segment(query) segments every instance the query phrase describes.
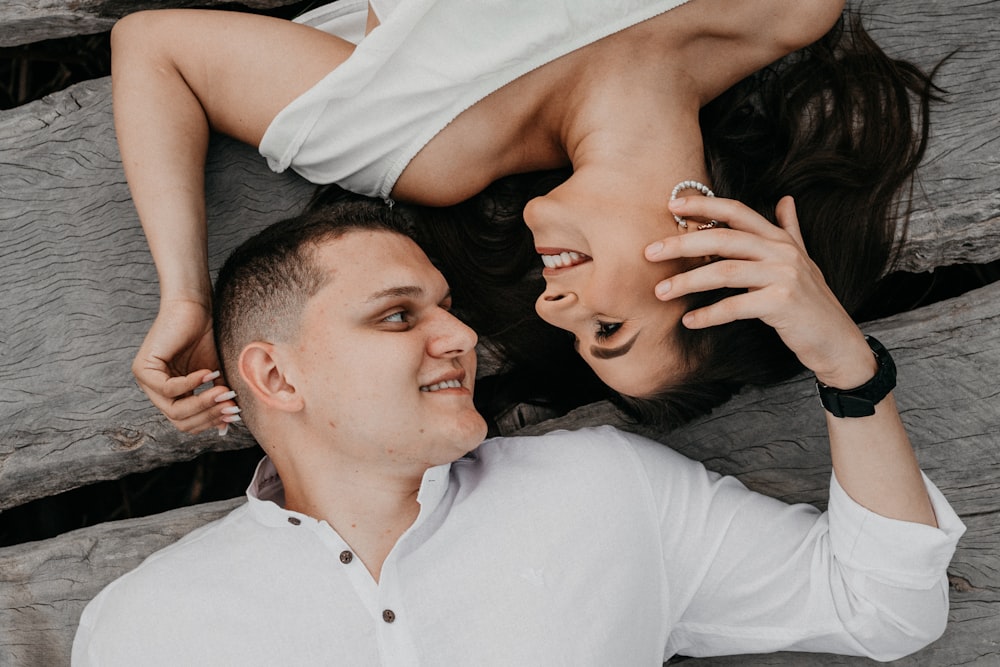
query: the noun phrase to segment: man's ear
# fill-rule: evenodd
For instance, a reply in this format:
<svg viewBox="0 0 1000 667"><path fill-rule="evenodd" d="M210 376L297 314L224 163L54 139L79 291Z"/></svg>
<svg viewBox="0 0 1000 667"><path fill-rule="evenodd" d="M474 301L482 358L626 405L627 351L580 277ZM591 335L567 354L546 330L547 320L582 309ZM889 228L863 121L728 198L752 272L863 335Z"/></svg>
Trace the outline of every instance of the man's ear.
<svg viewBox="0 0 1000 667"><path fill-rule="evenodd" d="M260 403L274 409L286 412L295 412L303 409L302 396L286 376L281 359L280 351L274 344L256 341L246 345L240 355L238 362L239 373L256 400Z"/></svg>

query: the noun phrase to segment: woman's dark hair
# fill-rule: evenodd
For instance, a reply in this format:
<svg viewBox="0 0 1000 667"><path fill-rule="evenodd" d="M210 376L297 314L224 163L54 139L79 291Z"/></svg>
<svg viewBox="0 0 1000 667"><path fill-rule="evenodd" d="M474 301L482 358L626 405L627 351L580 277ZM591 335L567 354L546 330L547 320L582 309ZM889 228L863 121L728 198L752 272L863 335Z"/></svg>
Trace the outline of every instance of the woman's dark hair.
<svg viewBox="0 0 1000 667"><path fill-rule="evenodd" d="M856 15L848 14L820 41L745 79L705 107L700 117L708 169L714 191L720 196L738 199L774 222L776 202L786 194L794 197L807 249L848 312L857 312L895 260L896 243L904 236L911 178L927 147L929 106L937 91L929 76L910 63L890 58L872 41ZM641 399L617 395L602 385L569 344L571 336L542 322L534 313L534 300L542 290L539 260L521 214L526 201L551 190L569 175L568 169L503 178L477 197L452 208L422 210L415 230L419 240L452 284L457 309L501 361L498 371L477 393L483 411L493 415L518 401L546 403L561 411L600 398L610 398L631 417L669 429L713 409L746 384L768 384L792 377L802 367L771 328L754 319L696 331L681 328L679 341L691 372L663 388L654 396ZM716 291L691 298L691 309L720 299L731 291Z"/></svg>
<svg viewBox="0 0 1000 667"><path fill-rule="evenodd" d="M929 133L929 106L939 92L928 75L909 62L890 58L870 38L857 14L847 13L821 40L741 82L705 107L700 116L708 170L717 195L738 199L775 223L775 207L781 196L793 195L808 252L847 311L853 315L865 306L879 280L894 266L899 243L905 236L914 173L924 155ZM772 329L755 319L693 332L682 328L681 344L693 372L647 399L620 397L616 401L633 417L672 426L712 409L747 384L767 384L784 380L801 370L801 365ZM698 297L702 304L720 299L725 293L707 294Z"/></svg>

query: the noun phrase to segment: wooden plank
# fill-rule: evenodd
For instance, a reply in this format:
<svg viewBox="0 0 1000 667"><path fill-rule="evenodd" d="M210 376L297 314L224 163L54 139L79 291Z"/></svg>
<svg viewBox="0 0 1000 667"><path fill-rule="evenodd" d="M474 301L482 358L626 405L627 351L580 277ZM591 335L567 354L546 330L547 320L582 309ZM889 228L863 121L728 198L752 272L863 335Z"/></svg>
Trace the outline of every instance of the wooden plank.
<svg viewBox="0 0 1000 667"><path fill-rule="evenodd" d="M932 112L932 141L920 172L920 187L925 193L916 199L909 239L900 270L925 271L935 267L964 262L983 263L997 259L1000 242L1000 66L995 55L1000 52L1000 1L895 0L862 4L873 38L892 56L906 58L930 70L951 53L935 80L946 92L944 104L935 105Z"/></svg>
<svg viewBox="0 0 1000 667"><path fill-rule="evenodd" d="M114 141L107 79L81 84L47 99L0 114L0 285L0 309L4 314L0 337L0 509L82 485L188 458L208 449L224 449L249 445L241 430L223 442L211 434L191 438L174 432L135 388L128 366L156 312L155 274L125 186ZM955 93L947 112L936 115L940 122L922 182L927 196L912 225L907 267L916 271L951 262L1000 259L1000 117L995 96L1000 89L1000 66L995 62L997 1L959 7L938 0L894 1L880 6L872 24L899 41L896 49L917 45L903 54L931 63L965 40L973 43L944 68L942 83ZM211 259L215 267L230 248L262 225L294 212L312 188L292 175L272 175L254 150L222 140L210 152L209 194ZM967 40L958 28L977 24L976 40Z"/></svg>
<svg viewBox="0 0 1000 667"><path fill-rule="evenodd" d="M76 531L49 540L21 545L0 550L0 664L9 667L44 667L68 665L73 636L84 605L112 580L132 569L149 554L170 544L200 525L222 516L244 500L236 499L177 510L152 517L110 523Z"/></svg>
<svg viewBox="0 0 1000 667"><path fill-rule="evenodd" d="M912 666L995 665L1000 656L1000 544L997 537L1000 524L1000 406L994 379L1000 371L1000 287L998 283L959 298L875 323L867 328L890 347L899 364L901 383L896 395L924 469L942 489L969 527L952 562L951 622L944 637L928 649L894 664ZM0 664L16 666L64 663L82 606L106 583L139 563L145 556L220 513L230 505L218 504L173 511L162 515L86 528L54 539L0 550L0 610L0 626L14 629L0 636ZM735 474L751 487L791 502L825 503L830 467L822 414L811 378L804 376L777 387L744 392L714 414L658 439L722 472ZM823 655L782 654L765 656L684 661L685 666L762 665L786 666L867 665L872 661ZM594 404L562 418L524 429L527 433L621 421L607 404Z"/></svg>
<svg viewBox="0 0 1000 667"><path fill-rule="evenodd" d="M108 79L83 84L0 117L0 284L4 285L0 299L0 471L0 509L89 483L192 458L207 448L226 449L250 445L242 430L226 440L211 434L193 437L176 433L137 390L128 367L155 314L159 297L155 272L121 170L111 119ZM215 269L233 247L262 226L299 211L313 187L295 176L272 174L255 150L231 141L219 141L212 149L208 172L211 264Z"/></svg>
<svg viewBox="0 0 1000 667"><path fill-rule="evenodd" d="M233 6L229 0L175 0L165 3L160 0L5 0L0 6L0 47L9 47L41 41L109 31L117 19L139 10L169 7L202 7ZM272 9L291 4L299 0L240 0L240 5L255 9Z"/></svg>

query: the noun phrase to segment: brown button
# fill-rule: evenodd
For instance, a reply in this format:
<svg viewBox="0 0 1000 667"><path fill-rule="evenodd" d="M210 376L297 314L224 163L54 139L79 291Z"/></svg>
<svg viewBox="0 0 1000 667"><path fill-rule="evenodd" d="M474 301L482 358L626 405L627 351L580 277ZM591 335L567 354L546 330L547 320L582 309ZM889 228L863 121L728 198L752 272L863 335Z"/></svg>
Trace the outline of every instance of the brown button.
<svg viewBox="0 0 1000 667"><path fill-rule="evenodd" d="M341 562L346 565L352 562L353 556L352 552L348 550L345 550L340 553L339 557Z"/></svg>
<svg viewBox="0 0 1000 667"><path fill-rule="evenodd" d="M288 517L288 522L293 525L297 526L301 524L301 520L299 518L295 517Z"/></svg>
<svg viewBox="0 0 1000 667"><path fill-rule="evenodd" d="M382 616L383 620L387 623L393 623L396 617L394 612L389 609L383 610Z"/></svg>

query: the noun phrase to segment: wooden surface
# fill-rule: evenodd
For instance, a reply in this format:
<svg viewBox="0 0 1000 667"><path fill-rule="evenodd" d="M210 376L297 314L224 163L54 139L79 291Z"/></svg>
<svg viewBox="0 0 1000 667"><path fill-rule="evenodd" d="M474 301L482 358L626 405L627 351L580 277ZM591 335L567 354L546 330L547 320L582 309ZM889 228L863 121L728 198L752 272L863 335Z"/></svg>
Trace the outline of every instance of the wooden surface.
<svg viewBox="0 0 1000 667"><path fill-rule="evenodd" d="M901 270L919 271L962 262L982 263L1000 257L1000 68L1000 1L895 0L863 3L873 37L891 55L911 60L928 69L953 54L941 67L936 82L946 91L945 104L935 106L932 116L932 142L919 174L923 194L917 197L910 237Z"/></svg>
<svg viewBox="0 0 1000 667"><path fill-rule="evenodd" d="M900 369L899 405L923 468L947 496L968 527L949 570L952 580L951 619L944 637L929 648L895 664L911 666L997 665L1000 660L1000 460L1000 418L995 379L1000 371L1000 282L953 300L874 323L865 328L891 347ZM105 584L137 565L144 557L206 521L218 517L237 500L79 530L50 540L0 549L0 600L7 601L0 613L0 627L9 626L14 632L0 634L0 665L64 665L79 615L86 603ZM737 475L751 488L789 501L825 505L830 469L823 417L811 378L804 376L777 387L744 392L716 413L665 436L643 431L716 470ZM771 665L777 666L868 665L873 661L824 655L781 654L683 661L683 665ZM606 423L624 425L609 405L596 404L522 431L528 433Z"/></svg>
<svg viewBox="0 0 1000 667"><path fill-rule="evenodd" d="M230 500L177 510L152 517L109 523L72 532L49 540L0 549L0 645L0 665L7 667L54 667L68 664L72 641L83 606L109 582L132 569L147 555L172 543L198 526L225 514L242 501Z"/></svg>
<svg viewBox="0 0 1000 667"><path fill-rule="evenodd" d="M106 79L87 83L0 116L0 285L0 360L0 510L78 486L193 457L208 448L223 449L249 445L248 438L190 437L178 433L155 411L135 385L128 367L157 310L158 292L155 271L124 180L112 126L109 83ZM230 249L263 225L299 212L313 187L295 176L272 174L254 149L229 141L219 141L212 149L208 177L211 263L216 269Z"/></svg>
<svg viewBox="0 0 1000 667"><path fill-rule="evenodd" d="M128 366L157 309L156 276L122 176L112 128L108 80L97 80L0 115L0 333L0 510L81 485L194 457L204 451L249 445L242 429L223 440L212 434L192 438L175 432L136 389ZM1000 284L866 327L891 346L901 368L898 398L923 466L945 492L969 526L953 564L952 617L945 639L899 665L1000 665L1000 491ZM937 0L892 0L868 5L876 38L891 52L930 65L957 48L962 48L943 68L938 82L949 91L948 104L937 109L903 268L921 270L952 263L1000 260L1000 64L1000 0L974 3ZM224 511L227 504L185 509L155 517L93 527L46 541L0 549L0 666L65 665L75 623L84 605L106 582L137 564L144 556ZM774 388L745 392L711 416L670 435L670 445L718 470L739 475L752 487L785 500L823 503L828 479L828 459L811 382L804 378ZM220 139L209 153L210 260L216 268L228 250L260 227L298 211L312 187L293 176L272 174L254 150ZM179 6L184 2L79 2L68 0L0 2L0 46L67 31L81 33L107 29L110 17L151 4ZM856 665L865 659L787 655L688 661L693 665ZM537 428L600 423L618 419L606 405L598 404Z"/></svg>
<svg viewBox="0 0 1000 667"><path fill-rule="evenodd" d="M145 9L154 9L168 7L212 7L221 5L234 6L230 0L173 0L166 2L159 0L3 0L0 4L0 47L16 46L51 39L109 31L116 20L126 14ZM240 0L239 4L253 9L270 9L291 4L297 0Z"/></svg>

